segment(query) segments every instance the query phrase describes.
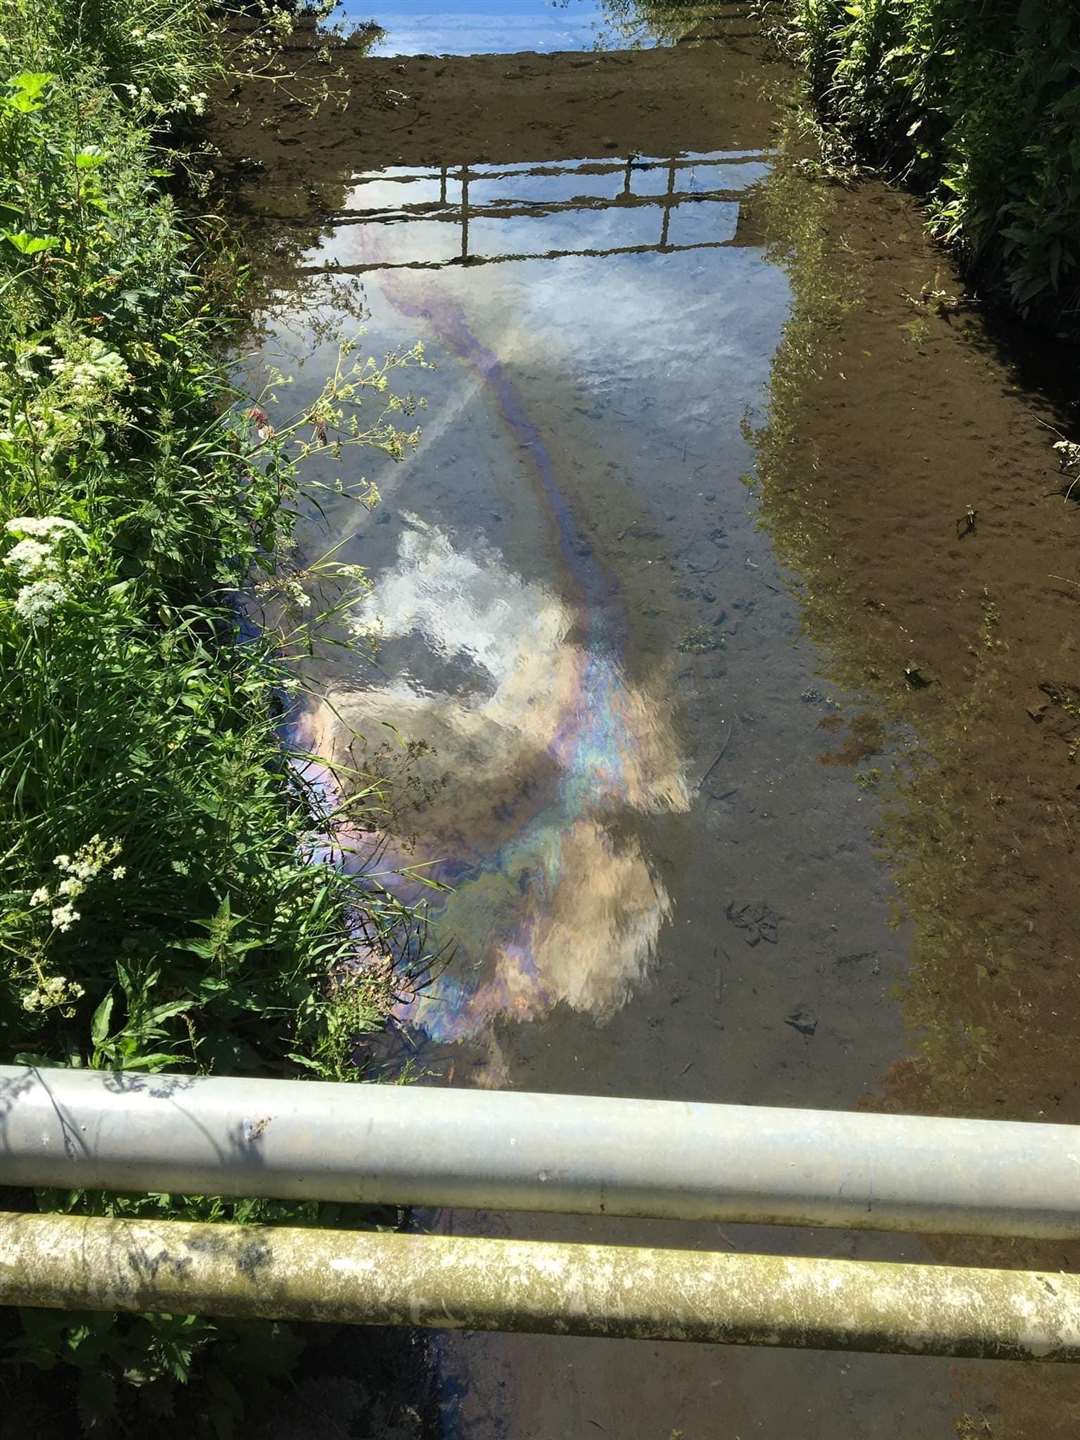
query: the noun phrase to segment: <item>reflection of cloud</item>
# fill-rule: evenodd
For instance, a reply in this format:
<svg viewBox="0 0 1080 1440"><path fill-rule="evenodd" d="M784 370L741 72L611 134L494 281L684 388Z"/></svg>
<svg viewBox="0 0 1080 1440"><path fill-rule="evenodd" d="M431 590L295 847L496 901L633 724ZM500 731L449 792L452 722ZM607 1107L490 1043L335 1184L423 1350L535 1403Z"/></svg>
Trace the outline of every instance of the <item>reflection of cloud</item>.
<svg viewBox="0 0 1080 1440"><path fill-rule="evenodd" d="M664 887L652 876L636 840L617 850L607 832L593 821L581 820L562 837L561 856L565 874L535 948L535 964L556 999L605 1019L624 1003L643 979L655 948L661 924L671 909Z"/></svg>
<svg viewBox="0 0 1080 1440"><path fill-rule="evenodd" d="M363 617L378 616L386 636L420 635L429 653L441 660L463 655L489 679L489 693L466 696L424 692L419 679L403 672L384 686L330 697L344 724L373 739L387 721L406 742L422 741L435 752L420 759L423 780L442 786L409 820L421 834L419 858L446 861L464 875L444 908L442 929L469 948L468 955L410 1010L410 1016L437 1038L452 1039L482 1031L500 1012L531 1019L562 1002L603 1019L624 1003L648 971L669 901L633 836L615 842L608 827L629 813L688 808L689 796L665 710L652 695L629 685L615 661L574 641L576 615L557 595L510 573L490 550L457 550L442 531L413 520L401 540L397 565L380 580L364 604ZM313 747L329 754L344 737L329 707L314 719Z"/></svg>
<svg viewBox="0 0 1080 1440"><path fill-rule="evenodd" d="M397 568L383 576L375 593L367 597L360 613L361 620L379 624L383 634L395 637L419 630L435 652L445 657L463 651L499 686L510 685L521 652L549 648L564 617L561 607L550 600L541 586L527 583L504 570L493 555L456 551L444 533L407 514L401 516L409 525L400 542Z"/></svg>
<svg viewBox="0 0 1080 1440"><path fill-rule="evenodd" d="M421 315L430 327L433 348L447 343L443 314L456 306L469 315L471 327L497 339L488 342L503 362L542 347L543 354L559 353L591 389L655 388L657 372L675 356L695 358L687 374L686 401L708 399L711 416L740 417L748 395L767 379L769 356L789 301L786 282L755 247L734 246L726 249L618 255L601 262L593 258L523 261L497 267L439 269L436 293L422 270L374 272L368 279L378 325L380 295L412 319ZM470 220L470 247L525 255L547 248L596 249L659 241L662 219L660 209L623 207ZM320 258L344 265L445 261L461 253L460 219L403 219L390 224L375 222L343 225L327 235ZM758 181L767 169L765 154L715 151L711 158L688 156L678 173L678 189L701 195L716 186L733 190ZM740 202L685 201L671 214L670 239L677 244L730 239ZM488 201L501 185L519 186L537 200L566 200L600 180L616 195L622 171L602 176L578 172L483 179ZM399 210L411 185L370 177L357 186L357 203L372 209ZM635 171L633 189L641 195L666 185L666 169ZM459 201L450 176L448 199ZM400 338L392 329L388 344Z"/></svg>
<svg viewBox="0 0 1080 1440"><path fill-rule="evenodd" d="M442 368L435 429L476 408L472 438L499 446L491 478L472 476L473 445L448 463L452 487L437 499L471 537L409 519L393 565L380 574L361 616L381 623L387 677L370 688L335 692L330 698L345 722L376 746L390 731L433 748L416 762L417 796L399 829L420 838L408 861L432 861L454 888L439 912L439 938L459 942L458 960L429 993L407 1008L407 1018L439 1040L491 1034L496 1016L536 1019L560 1003L600 1019L610 1016L647 977L670 903L634 823L643 813L688 809L689 797L674 737L664 675L631 685L619 664L622 629L617 588L597 564L566 495L563 452L551 446L546 429L560 422L544 377L554 369L597 397L639 445L638 484L652 486L672 438L684 452L689 431L707 414L711 426L737 419L763 373L787 301L786 287L753 248L736 248L439 270L393 270L371 275L374 336L365 344L400 343L402 321L420 330ZM553 564L558 588L526 578L474 536L486 513L470 509L505 465L512 467L518 526L509 535L543 534L551 554L530 554L529 574ZM402 220L390 225L342 225L327 242L343 265L405 260L413 256L417 223ZM357 180L356 208L402 207L403 186L387 177ZM316 716L312 748L326 752L346 739L346 730L329 709ZM548 220L505 216L514 248ZM603 212L584 210L583 224L610 224ZM658 411L638 416L633 406L656 400Z"/></svg>

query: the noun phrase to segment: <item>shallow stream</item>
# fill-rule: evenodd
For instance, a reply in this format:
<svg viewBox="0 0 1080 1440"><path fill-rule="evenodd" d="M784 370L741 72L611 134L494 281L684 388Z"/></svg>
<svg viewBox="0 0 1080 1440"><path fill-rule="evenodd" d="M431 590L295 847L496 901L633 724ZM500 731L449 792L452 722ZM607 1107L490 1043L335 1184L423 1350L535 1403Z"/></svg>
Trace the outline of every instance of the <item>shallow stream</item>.
<svg viewBox="0 0 1080 1440"><path fill-rule="evenodd" d="M998 974L978 939L983 976L966 964L962 894L1013 871L964 851L950 824L986 837L973 796L994 787L989 773L941 815L974 772L955 718L992 684L984 670L948 695L950 651L1005 664L1024 644L990 635L976 576L936 599L933 587L993 529L996 500L981 498L975 535L959 534L968 498L948 491L1002 462L1046 557L1015 581L1021 594L1067 557L1073 534L1031 510L1054 475L1022 391L985 332L918 291L959 285L921 234L913 204L873 183L849 192L831 183L792 136L789 73L768 55L741 8L540 1L432 6L389 0L370 59L356 61L355 125L326 118L303 156L284 121L263 128L263 169L244 192L273 257L254 377L269 363L292 375L289 409L313 399L364 312L363 351L377 356L421 342L433 367L405 377L422 402L420 445L401 463L365 456L362 469L383 497L373 514L333 497L304 521L301 560L330 551L367 569L373 589L352 618L381 632L377 655L335 650L309 673L333 703L305 718L304 741L328 754L407 761L411 778L381 864L419 866L452 889L431 899L432 936L455 947L452 962L399 1007L393 1032L370 1059L389 1072L407 1060L426 1082L764 1104L1044 1114L1008 1044L1022 1042L1011 1018L999 1058L965 1059L971 1038L951 997ZM883 1357L464 1334L437 1341L443 1433L469 1440L552 1440L606 1433L627 1440L836 1440L1029 1434L1001 1414L1070 1413L1066 1382L1018 1400L1006 1367ZM429 1223L471 1233L914 1259L955 1258L917 1238L449 1213ZM963 971L941 987L912 979L943 947ZM1023 923L1045 910L1057 880L1028 876ZM902 487L913 451L940 482L924 496ZM934 1043L928 993L952 1036ZM331 485L341 466L318 457L317 473ZM1076 657L1062 638L1055 680ZM997 771L1016 774L1016 746ZM1064 745L1045 764L1062 774Z"/></svg>

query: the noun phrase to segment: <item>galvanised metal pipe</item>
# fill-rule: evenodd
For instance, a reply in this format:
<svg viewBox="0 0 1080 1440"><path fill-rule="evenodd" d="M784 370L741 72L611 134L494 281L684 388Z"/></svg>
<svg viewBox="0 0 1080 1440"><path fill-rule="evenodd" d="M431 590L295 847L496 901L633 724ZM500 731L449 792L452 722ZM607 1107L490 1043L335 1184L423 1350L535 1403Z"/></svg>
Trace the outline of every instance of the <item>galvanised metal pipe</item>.
<svg viewBox="0 0 1080 1440"><path fill-rule="evenodd" d="M468 1207L1073 1239L1080 1238L1080 1128L1055 1125L485 1091L0 1067L0 1185L262 1196L445 1207Z"/></svg>
<svg viewBox="0 0 1080 1440"><path fill-rule="evenodd" d="M576 1335L1056 1361L1080 1359L1080 1277L1056 1274L400 1234L117 1220L56 1215L4 1214L0 1216L0 1304L86 1310L155 1312L533 1332Z"/></svg>

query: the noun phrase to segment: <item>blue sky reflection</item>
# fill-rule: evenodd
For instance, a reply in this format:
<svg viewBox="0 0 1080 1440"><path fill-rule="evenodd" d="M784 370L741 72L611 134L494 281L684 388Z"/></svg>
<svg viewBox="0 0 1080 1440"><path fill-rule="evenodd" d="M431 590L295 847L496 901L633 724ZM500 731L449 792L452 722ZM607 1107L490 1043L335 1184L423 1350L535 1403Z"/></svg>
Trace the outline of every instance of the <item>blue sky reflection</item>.
<svg viewBox="0 0 1080 1440"><path fill-rule="evenodd" d="M375 20L386 33L372 53L384 55L512 53L522 51L550 52L593 48L603 27L604 11L600 0L446 0L437 6L430 0L388 0L387 5L366 7L363 0L350 0L346 7L350 21Z"/></svg>

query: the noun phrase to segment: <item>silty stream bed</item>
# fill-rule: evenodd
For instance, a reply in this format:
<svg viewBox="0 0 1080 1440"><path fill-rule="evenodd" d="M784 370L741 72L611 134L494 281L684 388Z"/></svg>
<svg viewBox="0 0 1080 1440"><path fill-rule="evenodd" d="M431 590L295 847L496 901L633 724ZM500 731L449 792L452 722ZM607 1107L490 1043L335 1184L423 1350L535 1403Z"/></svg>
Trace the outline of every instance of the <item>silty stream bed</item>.
<svg viewBox="0 0 1080 1440"><path fill-rule="evenodd" d="M951 303L960 283L922 235L915 204L878 184L833 185L793 139L792 75L769 57L742 9L709 5L618 28L599 4L411 8L401 0L368 57L346 48L328 68L298 48L295 62L331 91L319 115L240 86L219 127L267 294L251 382L271 363L292 375L289 408L315 395L364 309L363 350L375 356L422 340L434 368L405 377L425 402L420 446L402 465L364 457L383 502L371 517L343 502L306 521L300 545L310 560L337 544L374 582L356 618L382 630L377 659L337 651L309 674L334 702L303 722L305 743L342 756L423 741L384 862L425 863L454 889L433 906L434 933L457 946L453 964L400 1010L378 1062L410 1056L428 1082L755 1103L904 1109L1080 1120L1071 1038L1076 1010L1071 849L1076 797L1075 516L1060 497L1047 423L1069 424L1000 354L981 317ZM466 1437L834 1437L1074 1435L1080 1395L1072 1377L997 1365L525 1337L446 1335L436 1343L444 1434ZM424 1218L445 1231L894 1258L1069 1266L1062 1248L550 1217L450 1214Z"/></svg>

